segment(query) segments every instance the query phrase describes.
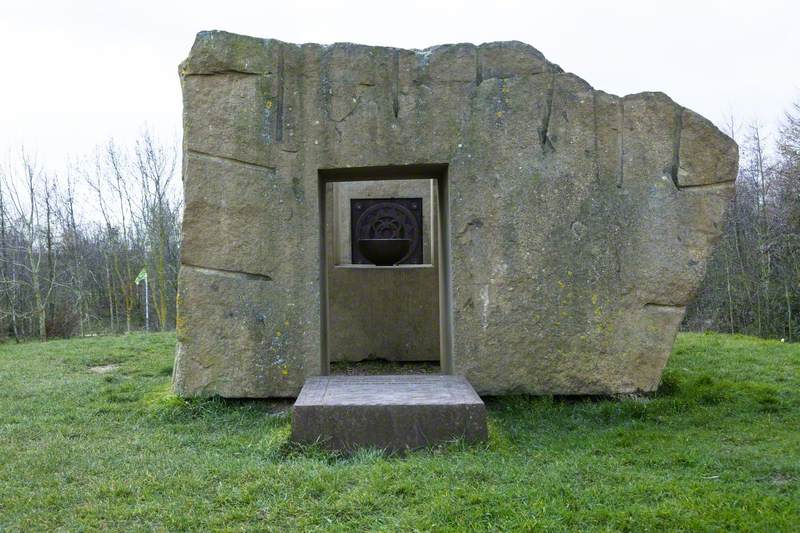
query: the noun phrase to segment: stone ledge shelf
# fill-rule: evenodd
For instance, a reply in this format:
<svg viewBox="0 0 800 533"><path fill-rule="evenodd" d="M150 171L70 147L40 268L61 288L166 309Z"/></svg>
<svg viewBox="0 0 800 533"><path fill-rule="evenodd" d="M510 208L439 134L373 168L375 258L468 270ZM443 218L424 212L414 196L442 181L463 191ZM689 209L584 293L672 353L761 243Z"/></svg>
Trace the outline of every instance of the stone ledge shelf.
<svg viewBox="0 0 800 533"><path fill-rule="evenodd" d="M348 451L363 447L370 447L392 451L415 449L461 438L470 443L485 441L487 437L486 412L484 404L465 377L448 375L417 375L413 376L333 376L308 378L293 408L292 425L292 441L308 444L319 442L326 449Z"/></svg>
<svg viewBox="0 0 800 533"><path fill-rule="evenodd" d="M341 265L334 265L334 269L381 269L385 270L390 269L420 269L435 268L435 265L429 264L408 264L384 266L369 264L343 264Z"/></svg>

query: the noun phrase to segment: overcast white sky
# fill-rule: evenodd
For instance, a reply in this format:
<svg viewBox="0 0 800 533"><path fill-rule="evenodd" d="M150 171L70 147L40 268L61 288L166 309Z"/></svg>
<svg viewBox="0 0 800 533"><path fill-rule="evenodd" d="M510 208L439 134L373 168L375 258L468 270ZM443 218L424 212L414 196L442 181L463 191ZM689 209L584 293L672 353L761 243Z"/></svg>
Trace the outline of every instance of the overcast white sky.
<svg viewBox="0 0 800 533"><path fill-rule="evenodd" d="M23 143L54 171L63 166L68 156L87 154L111 136L124 143L131 141L146 123L158 136L180 138L181 98L176 65L186 57L197 30L218 29L293 42L350 42L416 48L445 43L520 40L531 44L567 71L575 72L597 88L620 95L657 89L722 125L730 112L743 122L758 120L772 132L784 109L800 97L800 2L775 0L741 1L704 0L636 1L501 1L463 2L430 0L381 2L286 0L279 1L199 0L181 2L141 0L3 1L0 5L0 40L2 79L0 86L0 149L4 152Z"/></svg>

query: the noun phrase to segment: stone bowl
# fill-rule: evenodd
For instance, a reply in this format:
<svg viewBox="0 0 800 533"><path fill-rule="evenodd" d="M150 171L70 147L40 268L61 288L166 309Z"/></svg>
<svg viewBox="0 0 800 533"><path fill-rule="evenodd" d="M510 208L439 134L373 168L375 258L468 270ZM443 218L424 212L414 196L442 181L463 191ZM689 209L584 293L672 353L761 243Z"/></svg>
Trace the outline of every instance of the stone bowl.
<svg viewBox="0 0 800 533"><path fill-rule="evenodd" d="M411 243L411 239L359 239L358 242L359 249L364 257L373 263L378 266L390 266L394 265L405 257L409 252Z"/></svg>

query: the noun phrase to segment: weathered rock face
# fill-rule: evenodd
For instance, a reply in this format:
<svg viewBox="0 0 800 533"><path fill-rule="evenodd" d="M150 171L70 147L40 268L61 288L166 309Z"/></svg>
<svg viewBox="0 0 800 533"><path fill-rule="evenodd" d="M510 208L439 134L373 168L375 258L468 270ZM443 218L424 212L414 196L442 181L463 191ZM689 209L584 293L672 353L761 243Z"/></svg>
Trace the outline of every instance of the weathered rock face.
<svg viewBox="0 0 800 533"><path fill-rule="evenodd" d="M594 394L646 391L656 388L686 306L701 281L712 246L721 233L724 210L733 194L737 165L737 145L705 119L656 92L617 97L598 91L576 76L562 71L530 46L516 42L445 45L419 51L352 45L297 45L218 32L202 32L181 69L184 97L184 182L186 197L179 296L178 347L173 385L179 394L242 397L295 396L308 376L321 374L319 169L434 163L447 165L453 332L452 369L468 378L479 393Z"/></svg>

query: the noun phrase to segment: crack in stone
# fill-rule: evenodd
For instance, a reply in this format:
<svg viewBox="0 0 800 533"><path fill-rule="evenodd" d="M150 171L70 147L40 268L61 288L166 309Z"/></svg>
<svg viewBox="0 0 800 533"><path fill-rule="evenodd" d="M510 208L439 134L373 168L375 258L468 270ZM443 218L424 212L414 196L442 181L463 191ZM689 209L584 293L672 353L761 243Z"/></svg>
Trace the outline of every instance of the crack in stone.
<svg viewBox="0 0 800 533"><path fill-rule="evenodd" d="M678 177L680 162L679 163L680 153L680 143L682 128L682 123L683 107L679 106L676 106L676 119L673 148L674 151L673 156L673 161L671 171L672 180L676 188L680 188Z"/></svg>
<svg viewBox="0 0 800 533"><path fill-rule="evenodd" d="M542 121L542 125L539 132L541 145L546 148L548 145L552 150L556 150L549 136L549 129L555 90L555 81L556 73L554 72L551 76L550 85L546 101L546 107L545 114Z"/></svg>
<svg viewBox="0 0 800 533"><path fill-rule="evenodd" d="M592 104L593 122L594 144L594 161L595 181L598 182L600 177L600 163L598 131L597 102L597 91L592 89Z"/></svg>
<svg viewBox="0 0 800 533"><path fill-rule="evenodd" d="M393 52L392 65L392 105L394 117L396 120L399 115L399 50L395 49Z"/></svg>
<svg viewBox="0 0 800 533"><path fill-rule="evenodd" d="M666 310L671 311L681 312L685 311L686 306L677 304L670 304L653 302L649 302L644 304L643 308L653 308Z"/></svg>
<svg viewBox="0 0 800 533"><path fill-rule="evenodd" d="M618 180L617 187L622 188L624 184L624 141L625 143L624 134L625 121L624 112L624 98L619 98L619 127L618 131L619 159Z"/></svg>
<svg viewBox="0 0 800 533"><path fill-rule="evenodd" d="M285 46L281 44L280 48L278 61L277 84L277 95L275 136L276 142L280 143L283 139L284 108L285 84Z"/></svg>
<svg viewBox="0 0 800 533"><path fill-rule="evenodd" d="M272 75L272 72L259 73L234 69L221 69L207 72L203 72L189 73L183 74L183 78L194 77L204 77L222 75L229 75L234 74L238 75L255 76L267 76Z"/></svg>
<svg viewBox="0 0 800 533"><path fill-rule="evenodd" d="M726 188L736 181L735 179L730 179L732 180L727 180L710 183L692 184L679 186L677 190L681 191L705 190L710 189L722 189Z"/></svg>
<svg viewBox="0 0 800 533"><path fill-rule="evenodd" d="M482 219L478 217L474 217L466 223L462 230L458 234L459 238L465 234L472 229L479 229L483 227L484 223Z"/></svg>
<svg viewBox="0 0 800 533"><path fill-rule="evenodd" d="M222 156L217 155L194 149L187 149L186 151L190 154L207 158L233 163L254 167L261 170L267 170L275 173L277 168L269 166L230 157Z"/></svg>
<svg viewBox="0 0 800 533"><path fill-rule="evenodd" d="M483 81L483 75L482 66L480 60L480 48L475 46L475 63L476 73L475 77L476 81L476 86L481 84Z"/></svg>
<svg viewBox="0 0 800 533"><path fill-rule="evenodd" d="M354 113L359 106L361 102L361 97L360 95L355 98L355 101L352 106L347 113L344 114L341 118L337 119L331 115L329 118L332 122L338 123L342 123ZM341 134L342 133L337 130L338 133Z"/></svg>
<svg viewBox="0 0 800 533"><path fill-rule="evenodd" d="M269 281L273 281L273 278L268 275L248 272L234 270L215 268L206 267L185 263L181 263L181 267L187 267L201 272L225 276L232 277L238 277L252 280Z"/></svg>

